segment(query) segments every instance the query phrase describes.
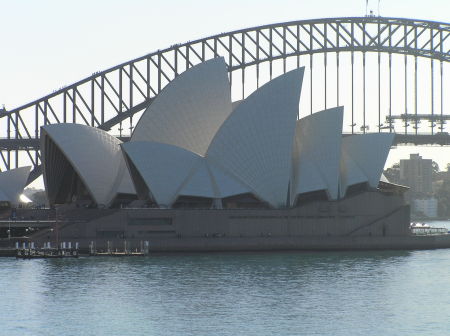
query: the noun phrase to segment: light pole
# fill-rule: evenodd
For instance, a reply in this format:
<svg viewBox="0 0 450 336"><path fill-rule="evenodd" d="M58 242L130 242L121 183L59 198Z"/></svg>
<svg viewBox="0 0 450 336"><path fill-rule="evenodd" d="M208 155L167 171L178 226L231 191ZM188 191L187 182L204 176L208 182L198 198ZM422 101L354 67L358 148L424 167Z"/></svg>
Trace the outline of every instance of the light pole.
<svg viewBox="0 0 450 336"><path fill-rule="evenodd" d="M59 237L58 214L58 208L55 204L55 231L56 247L59 251Z"/></svg>

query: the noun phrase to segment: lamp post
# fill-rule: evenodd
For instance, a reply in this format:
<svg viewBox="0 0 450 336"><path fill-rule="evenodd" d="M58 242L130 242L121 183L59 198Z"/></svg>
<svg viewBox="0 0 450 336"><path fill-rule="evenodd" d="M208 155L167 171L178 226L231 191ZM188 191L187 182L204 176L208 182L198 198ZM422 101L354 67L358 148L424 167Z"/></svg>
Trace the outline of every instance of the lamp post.
<svg viewBox="0 0 450 336"><path fill-rule="evenodd" d="M9 218L8 223L8 231L7 229L8 235L8 240L12 239L11 238L11 218Z"/></svg>
<svg viewBox="0 0 450 336"><path fill-rule="evenodd" d="M58 208L55 204L55 233L56 243L56 247L59 251L59 238L58 215Z"/></svg>
<svg viewBox="0 0 450 336"><path fill-rule="evenodd" d="M58 208L55 204L55 223L54 228L51 229L52 233L54 231L55 233L55 235L56 249L60 250L59 249L59 240L58 219Z"/></svg>

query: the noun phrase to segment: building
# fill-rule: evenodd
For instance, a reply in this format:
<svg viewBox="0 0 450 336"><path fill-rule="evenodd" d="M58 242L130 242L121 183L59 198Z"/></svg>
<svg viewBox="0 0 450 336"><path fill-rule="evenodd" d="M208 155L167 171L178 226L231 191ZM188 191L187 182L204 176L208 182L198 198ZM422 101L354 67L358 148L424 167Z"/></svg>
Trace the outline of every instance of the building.
<svg viewBox="0 0 450 336"><path fill-rule="evenodd" d="M110 207L120 195L136 195L150 206L166 208L193 207L219 208L253 204L257 207L284 208L301 204L302 200L312 196L332 200L344 198L349 190L358 186L377 188L385 161L393 139L393 134L354 135L342 138L343 107L338 107L319 112L297 121L301 87L304 69L300 68L273 79L238 104L232 104L226 65L223 58L217 58L196 66L175 79L155 99L140 119L129 142L123 143L102 130L77 124L60 124L43 126L42 130L44 177L48 198L51 204L87 201L95 206ZM369 146L372 154L365 155Z"/></svg>
<svg viewBox="0 0 450 336"><path fill-rule="evenodd" d="M431 159L424 159L418 154L410 154L410 159L400 160L400 182L404 185L410 187L411 196L414 198L417 196L424 195L432 193L432 176L433 172Z"/></svg>
<svg viewBox="0 0 450 336"><path fill-rule="evenodd" d="M70 124L45 125L41 130L41 146L44 180L49 201L53 205L64 204L66 210L76 206L76 211L58 211L66 222L59 238L80 240L82 246L94 241L99 246L107 246L112 241L149 239L153 250L283 249L305 247L305 239L327 237L327 244L333 244L331 237L349 237L341 241L343 248L355 243L352 236L377 237L407 235L409 231L409 206L403 202L404 188L379 180L394 137L389 133L342 136L343 107L337 107L318 112L298 120L300 95L304 68L295 69L271 80L240 102L232 102L226 64L223 58L215 58L189 69L167 85L142 114L129 142L123 143L104 131L89 126ZM44 232L40 239L47 237Z"/></svg>
<svg viewBox="0 0 450 336"><path fill-rule="evenodd" d="M422 214L426 217L431 218L436 218L438 215L438 201L436 198L432 197L433 198L414 199L412 203L412 210L417 214Z"/></svg>
<svg viewBox="0 0 450 336"><path fill-rule="evenodd" d="M8 208L9 206L16 207L20 202L20 198L26 185L27 180L32 166L26 166L2 172L0 172L0 203L6 202ZM1 207L4 207L2 203Z"/></svg>

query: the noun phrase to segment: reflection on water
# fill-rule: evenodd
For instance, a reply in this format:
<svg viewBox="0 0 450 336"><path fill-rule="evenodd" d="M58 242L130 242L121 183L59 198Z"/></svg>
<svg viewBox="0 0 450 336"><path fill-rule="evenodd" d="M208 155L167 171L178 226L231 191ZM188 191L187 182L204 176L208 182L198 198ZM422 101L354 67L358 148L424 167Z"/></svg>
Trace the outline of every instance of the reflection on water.
<svg viewBox="0 0 450 336"><path fill-rule="evenodd" d="M3 310L0 316L0 324L5 335L258 335L407 335L416 334L441 335L450 329L450 301L448 297L450 272L448 265L450 250L428 251L338 252L308 253L295 252L277 253L241 253L170 255L156 255L145 258L84 258L68 260L28 260L0 259L0 294Z"/></svg>

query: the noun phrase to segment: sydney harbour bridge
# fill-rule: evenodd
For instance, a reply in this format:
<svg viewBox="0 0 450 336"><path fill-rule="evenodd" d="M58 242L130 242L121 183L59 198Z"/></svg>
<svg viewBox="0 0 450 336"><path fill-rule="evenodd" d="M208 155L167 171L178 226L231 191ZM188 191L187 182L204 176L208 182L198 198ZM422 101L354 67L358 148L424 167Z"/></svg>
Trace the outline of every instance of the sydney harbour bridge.
<svg viewBox="0 0 450 336"><path fill-rule="evenodd" d="M171 46L93 74L88 77L25 105L10 110L0 109L0 169L4 170L31 164L33 169L28 182L35 180L41 173L39 142L40 127L52 123L81 123L109 131L127 141L140 115L164 87L178 75L194 65L215 57L224 57L228 65L233 100L241 100L270 79L299 66L306 68L301 100L301 110L307 114L338 105L345 105L344 131L350 133L383 132L396 132L396 143L450 145L450 138L446 129L446 121L450 119L450 102L444 93L450 86L448 75L450 71L450 24L420 20L368 16L364 17L317 19L274 24L244 29Z"/></svg>

